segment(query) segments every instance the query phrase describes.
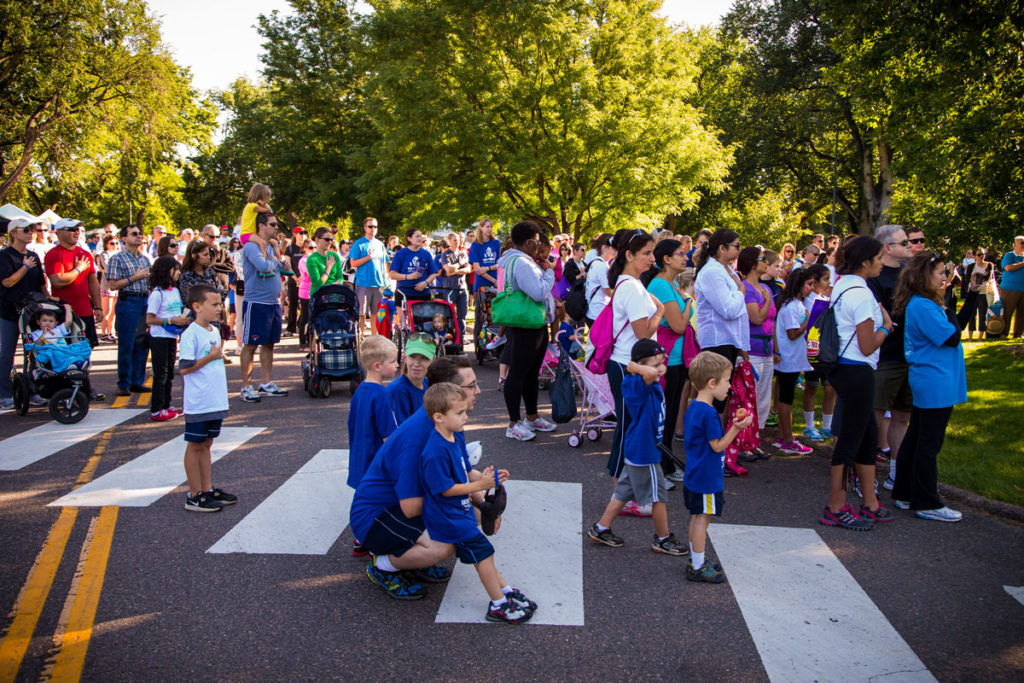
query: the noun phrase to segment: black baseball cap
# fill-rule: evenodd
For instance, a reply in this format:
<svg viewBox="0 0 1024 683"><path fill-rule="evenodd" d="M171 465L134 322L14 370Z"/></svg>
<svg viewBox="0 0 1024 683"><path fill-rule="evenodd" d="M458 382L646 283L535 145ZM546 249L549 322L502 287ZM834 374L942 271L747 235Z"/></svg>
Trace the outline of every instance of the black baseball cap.
<svg viewBox="0 0 1024 683"><path fill-rule="evenodd" d="M637 362L656 355L665 353L665 349L655 340L648 338L644 338L637 341L633 346L631 350L631 360Z"/></svg>

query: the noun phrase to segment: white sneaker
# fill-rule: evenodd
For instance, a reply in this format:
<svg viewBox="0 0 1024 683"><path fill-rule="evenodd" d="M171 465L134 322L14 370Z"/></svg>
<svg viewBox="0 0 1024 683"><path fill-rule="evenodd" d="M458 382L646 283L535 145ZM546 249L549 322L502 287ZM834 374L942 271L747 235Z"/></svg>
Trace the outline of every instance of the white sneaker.
<svg viewBox="0 0 1024 683"><path fill-rule="evenodd" d="M919 510L914 514L919 518L937 521L950 522L957 522L961 521L963 516L961 512L945 507L929 510Z"/></svg>
<svg viewBox="0 0 1024 683"><path fill-rule="evenodd" d="M684 482L685 473L678 469L669 474L665 475L667 480L671 482L680 483Z"/></svg>
<svg viewBox="0 0 1024 683"><path fill-rule="evenodd" d="M261 397L267 396L272 397L283 397L288 395L288 391L280 389L273 381L266 384L261 384L258 388L258 392Z"/></svg>
<svg viewBox="0 0 1024 683"><path fill-rule="evenodd" d="M506 338L503 336L497 336L493 340L484 346L488 350L494 350L506 343Z"/></svg>
<svg viewBox="0 0 1024 683"><path fill-rule="evenodd" d="M894 507L901 510L908 510L910 506L910 502L894 499L892 501Z"/></svg>
<svg viewBox="0 0 1024 683"><path fill-rule="evenodd" d="M505 434L506 438L522 441L528 441L535 438L534 432L524 427L522 422L518 422L508 427Z"/></svg>
<svg viewBox="0 0 1024 683"><path fill-rule="evenodd" d="M891 491L893 490L895 485L895 481L893 477L889 476L884 480L883 485L884 489Z"/></svg>
<svg viewBox="0 0 1024 683"><path fill-rule="evenodd" d="M240 392L240 397L242 401L251 403L260 402L261 398L259 392L251 385L245 385Z"/></svg>
<svg viewBox="0 0 1024 683"><path fill-rule="evenodd" d="M524 419L525 424L534 431L551 432L557 428L557 425L546 420L539 416L537 419L532 421Z"/></svg>

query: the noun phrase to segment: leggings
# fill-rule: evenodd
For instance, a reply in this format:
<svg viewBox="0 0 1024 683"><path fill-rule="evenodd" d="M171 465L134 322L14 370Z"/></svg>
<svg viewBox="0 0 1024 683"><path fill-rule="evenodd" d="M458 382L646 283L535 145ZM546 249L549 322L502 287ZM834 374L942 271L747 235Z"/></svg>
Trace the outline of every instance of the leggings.
<svg viewBox="0 0 1024 683"><path fill-rule="evenodd" d="M608 472L614 478L618 478L621 474L624 464L623 443L623 436L629 424L629 416L624 404L621 389L625 373L625 366L609 359L607 370L609 385L614 398L616 421L612 446L607 465Z"/></svg>
<svg viewBox="0 0 1024 683"><path fill-rule="evenodd" d="M309 317L309 299L304 299L300 298L299 301L298 333L300 346L308 346L309 342L309 333L308 329Z"/></svg>
<svg viewBox="0 0 1024 683"><path fill-rule="evenodd" d="M868 365L854 365L840 364L829 377L830 381L843 405L843 427L836 439L831 462L833 466L840 465L844 467L844 488L854 464L874 466L877 446L877 426L873 412L874 380L874 370Z"/></svg>
<svg viewBox="0 0 1024 683"><path fill-rule="evenodd" d="M721 345L702 349L704 351L709 351L722 356L729 360L734 367L738 356L738 351L737 347L730 345ZM731 388L729 394L726 399L720 400L713 400L713 406L720 415L727 409L729 399L732 393Z"/></svg>
<svg viewBox="0 0 1024 683"><path fill-rule="evenodd" d="M682 362L678 365L668 366L665 378L665 396L666 406L663 441L665 447L671 450L673 438L676 431L676 425L680 404L683 399L682 393L688 374L686 366ZM663 453L662 458L662 468L666 475L675 472L677 468L672 459Z"/></svg>
<svg viewBox="0 0 1024 683"><path fill-rule="evenodd" d="M937 456L942 447L946 430L953 408L949 407L925 409L914 406L911 413L910 426L900 448L896 462L895 484L892 493L893 499L907 501L913 510L929 510L945 506L937 491Z"/></svg>
<svg viewBox="0 0 1024 683"><path fill-rule="evenodd" d="M152 359L153 373L153 380L151 398L151 413L156 413L170 407L172 386L176 356L177 339L160 337L150 337L149 342Z"/></svg>
<svg viewBox="0 0 1024 683"><path fill-rule="evenodd" d="M503 392L510 422L517 422L520 418L520 401L524 404L527 416L536 414L539 389L539 373L547 349L548 335L547 327L531 329L508 327L506 331L507 345L510 360L508 374Z"/></svg>

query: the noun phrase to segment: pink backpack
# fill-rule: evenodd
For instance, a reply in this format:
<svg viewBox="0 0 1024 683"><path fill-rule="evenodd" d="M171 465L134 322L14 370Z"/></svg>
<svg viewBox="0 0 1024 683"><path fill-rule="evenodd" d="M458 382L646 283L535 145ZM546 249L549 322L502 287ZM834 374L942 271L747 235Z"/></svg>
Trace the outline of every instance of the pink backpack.
<svg viewBox="0 0 1024 683"><path fill-rule="evenodd" d="M629 323L628 316L626 322L613 336L612 331L613 327L613 305L615 293L624 280L620 280L614 290L610 301L598 315L589 332L589 340L594 349L587 363L587 369L596 374L606 374L608 364L618 337Z"/></svg>

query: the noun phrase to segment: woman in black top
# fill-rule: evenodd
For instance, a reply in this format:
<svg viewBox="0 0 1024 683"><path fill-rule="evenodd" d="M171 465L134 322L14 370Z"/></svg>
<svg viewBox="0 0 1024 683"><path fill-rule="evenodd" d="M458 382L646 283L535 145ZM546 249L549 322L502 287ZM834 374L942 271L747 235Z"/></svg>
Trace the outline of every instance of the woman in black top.
<svg viewBox="0 0 1024 683"><path fill-rule="evenodd" d="M45 280L42 265L36 255L27 250L27 245L32 241L34 232L39 230L38 224L27 224L27 219L14 219L9 226L10 246L0 250L0 281L2 285L0 292L0 409L9 409L13 407L11 375L19 333L18 328L18 317L20 313L17 303L22 296L30 292L46 293Z"/></svg>

